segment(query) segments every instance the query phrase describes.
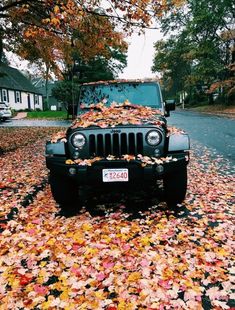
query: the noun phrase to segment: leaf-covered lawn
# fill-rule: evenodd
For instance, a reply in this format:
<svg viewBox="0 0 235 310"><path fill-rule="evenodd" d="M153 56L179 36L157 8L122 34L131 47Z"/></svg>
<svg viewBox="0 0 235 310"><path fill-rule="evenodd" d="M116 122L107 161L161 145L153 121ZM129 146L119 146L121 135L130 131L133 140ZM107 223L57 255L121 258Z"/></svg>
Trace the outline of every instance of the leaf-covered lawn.
<svg viewBox="0 0 235 310"><path fill-rule="evenodd" d="M0 309L136 309L233 309L235 277L233 229L234 217L232 213L234 204L234 178L224 160L218 157L213 160L209 151L195 144L189 168L189 184L187 197L178 214L168 211L164 203L158 203L132 217L125 208L125 202L110 205L104 216L93 217L84 209L76 215L68 218L61 216L45 181L47 173L43 156L45 140L41 135L35 143L20 147L0 157L0 197L1 201L0 222ZM53 129L44 129L44 138L52 133ZM33 133L30 128L26 138L30 140Z"/></svg>
<svg viewBox="0 0 235 310"><path fill-rule="evenodd" d="M12 127L8 128L1 128L0 131L0 155L10 151L16 150L17 148L24 147L28 145L33 143L41 138L45 138L46 135L48 135L48 128L43 128L43 127L38 130L38 128L18 127ZM50 128L49 130L50 134L58 132L58 128Z"/></svg>

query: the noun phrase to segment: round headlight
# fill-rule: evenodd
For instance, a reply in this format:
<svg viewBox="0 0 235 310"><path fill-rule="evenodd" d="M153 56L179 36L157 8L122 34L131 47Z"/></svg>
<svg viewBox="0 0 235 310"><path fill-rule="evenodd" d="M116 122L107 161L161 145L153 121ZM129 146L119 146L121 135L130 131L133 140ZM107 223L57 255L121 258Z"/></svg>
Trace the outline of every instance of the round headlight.
<svg viewBox="0 0 235 310"><path fill-rule="evenodd" d="M86 140L83 134L77 133L73 135L71 141L74 147L78 148L82 148L85 145L86 141Z"/></svg>
<svg viewBox="0 0 235 310"><path fill-rule="evenodd" d="M158 145L161 141L161 133L160 135L159 131L152 130L154 131L151 131L147 134L146 139L148 144L152 146L154 146Z"/></svg>

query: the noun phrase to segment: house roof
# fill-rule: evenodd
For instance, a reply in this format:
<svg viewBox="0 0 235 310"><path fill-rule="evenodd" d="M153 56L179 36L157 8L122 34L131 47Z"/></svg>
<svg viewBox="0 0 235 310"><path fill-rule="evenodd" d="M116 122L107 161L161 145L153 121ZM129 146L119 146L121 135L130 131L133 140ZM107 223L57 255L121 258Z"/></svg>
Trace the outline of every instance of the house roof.
<svg viewBox="0 0 235 310"><path fill-rule="evenodd" d="M52 96L52 90L55 88L58 83L58 81L53 81L55 82L48 81L47 89L48 93L48 96ZM40 86L38 86L38 84L34 86L37 88L38 92L40 92L45 98L46 94L46 89L45 82L44 80L44 85L42 82Z"/></svg>
<svg viewBox="0 0 235 310"><path fill-rule="evenodd" d="M23 75L20 71L14 68L8 66L4 64L0 64L0 88L4 88L14 90L24 91L33 93L40 94L40 93L32 84L29 79Z"/></svg>

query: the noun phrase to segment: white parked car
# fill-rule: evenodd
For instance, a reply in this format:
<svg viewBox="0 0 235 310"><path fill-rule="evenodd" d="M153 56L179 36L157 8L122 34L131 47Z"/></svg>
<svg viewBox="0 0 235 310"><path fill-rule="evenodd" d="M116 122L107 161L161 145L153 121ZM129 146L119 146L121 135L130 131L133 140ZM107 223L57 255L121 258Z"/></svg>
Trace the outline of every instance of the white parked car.
<svg viewBox="0 0 235 310"><path fill-rule="evenodd" d="M1 102L0 103L0 121L4 121L11 118L12 117L12 113L10 108L7 103Z"/></svg>

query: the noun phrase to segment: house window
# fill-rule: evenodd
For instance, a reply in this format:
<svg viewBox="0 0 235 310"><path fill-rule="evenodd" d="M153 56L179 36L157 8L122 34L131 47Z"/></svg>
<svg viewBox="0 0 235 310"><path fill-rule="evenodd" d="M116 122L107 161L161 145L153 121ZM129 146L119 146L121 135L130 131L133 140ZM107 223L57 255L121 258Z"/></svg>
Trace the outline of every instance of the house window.
<svg viewBox="0 0 235 310"><path fill-rule="evenodd" d="M21 97L21 92L19 91L15 91L15 102L17 103L21 103L22 102Z"/></svg>
<svg viewBox="0 0 235 310"><path fill-rule="evenodd" d="M8 93L6 89L2 89L2 101L4 102L8 102Z"/></svg>
<svg viewBox="0 0 235 310"><path fill-rule="evenodd" d="M39 96L35 94L34 97L34 104L37 105L39 104Z"/></svg>

